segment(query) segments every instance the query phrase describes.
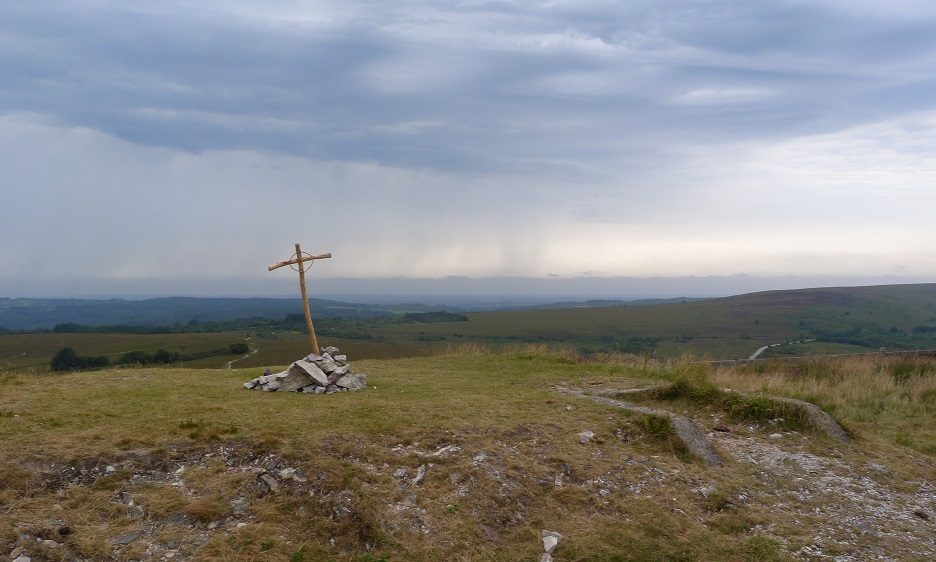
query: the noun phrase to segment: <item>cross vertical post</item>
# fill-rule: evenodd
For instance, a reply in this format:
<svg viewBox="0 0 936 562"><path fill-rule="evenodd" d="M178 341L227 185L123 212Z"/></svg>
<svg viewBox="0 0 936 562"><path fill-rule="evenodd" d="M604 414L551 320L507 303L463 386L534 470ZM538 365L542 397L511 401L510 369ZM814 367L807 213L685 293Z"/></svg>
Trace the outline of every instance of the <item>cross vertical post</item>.
<svg viewBox="0 0 936 562"><path fill-rule="evenodd" d="M291 266L296 265L295 270L299 272L300 287L304 310L306 323L310 344L312 347L312 353L318 354L320 352L311 316L305 280L306 263L310 265L317 259L321 259L332 258L330 253L315 255L315 256L305 253L301 250L300 243L295 243L295 255L290 259L279 262L268 267L268 272L284 266Z"/></svg>

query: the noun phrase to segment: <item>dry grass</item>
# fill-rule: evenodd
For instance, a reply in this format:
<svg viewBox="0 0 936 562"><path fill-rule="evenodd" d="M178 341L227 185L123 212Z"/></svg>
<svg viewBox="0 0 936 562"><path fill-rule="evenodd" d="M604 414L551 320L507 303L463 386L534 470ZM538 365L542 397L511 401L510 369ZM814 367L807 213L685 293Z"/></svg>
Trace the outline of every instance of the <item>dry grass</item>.
<svg viewBox="0 0 936 562"><path fill-rule="evenodd" d="M752 365L723 367L713 370L710 377L719 386L751 392L790 396L814 402L824 408L850 429L868 436L876 436L930 454L936 454L936 426L933 422L936 411L936 362L928 358L907 359L882 356L872 356L822 360L807 360L792 363L783 361L759 363Z"/></svg>

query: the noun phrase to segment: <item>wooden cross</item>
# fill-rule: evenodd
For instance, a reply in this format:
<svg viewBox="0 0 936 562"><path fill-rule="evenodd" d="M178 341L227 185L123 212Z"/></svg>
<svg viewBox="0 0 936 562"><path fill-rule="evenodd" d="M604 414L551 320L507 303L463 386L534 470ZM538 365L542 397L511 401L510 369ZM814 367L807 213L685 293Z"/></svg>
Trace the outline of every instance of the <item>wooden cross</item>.
<svg viewBox="0 0 936 562"><path fill-rule="evenodd" d="M301 294L304 306L305 318L311 346L312 346L312 353L319 354L320 350L317 340L312 321L306 287L305 280L305 274L306 268L303 264L307 263L311 266L314 260L332 258L331 253L320 254L314 256L302 251L298 242L295 245L295 253L291 259L279 262L268 267L268 271L272 271L281 267L288 266L299 272ZM292 267L294 265L299 267Z"/></svg>

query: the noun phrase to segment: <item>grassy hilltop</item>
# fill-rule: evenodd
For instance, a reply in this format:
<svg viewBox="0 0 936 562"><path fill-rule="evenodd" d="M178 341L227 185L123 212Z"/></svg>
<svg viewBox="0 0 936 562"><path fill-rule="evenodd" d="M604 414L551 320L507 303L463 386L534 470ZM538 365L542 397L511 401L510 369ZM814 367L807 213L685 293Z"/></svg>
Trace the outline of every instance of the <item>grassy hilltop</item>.
<svg viewBox="0 0 936 562"><path fill-rule="evenodd" d="M781 560L839 556L857 560L883 556L904 560L930 560L936 555L934 485L936 478L936 360L880 357L771 362L725 368L616 355L592 361L541 347L493 353L477 348L443 356L353 362L370 377L367 391L326 396L251 392L239 386L260 370L124 369L53 375L7 373L0 382L0 554L27 552L36 559L161 560L169 553L175 560L540 560L540 529L563 533L555 560ZM687 455L667 428L643 416L557 392L556 387L623 390L666 383L684 390L674 395L649 396L647 404L687 415L701 426L725 461L713 468ZM725 386L750 394L787 395L815 401L838 419L855 438L846 444L817 433L755 398L743 408L728 407L710 398ZM257 476L271 475L278 485L273 493ZM418 483L418 467L425 466L425 479Z"/></svg>

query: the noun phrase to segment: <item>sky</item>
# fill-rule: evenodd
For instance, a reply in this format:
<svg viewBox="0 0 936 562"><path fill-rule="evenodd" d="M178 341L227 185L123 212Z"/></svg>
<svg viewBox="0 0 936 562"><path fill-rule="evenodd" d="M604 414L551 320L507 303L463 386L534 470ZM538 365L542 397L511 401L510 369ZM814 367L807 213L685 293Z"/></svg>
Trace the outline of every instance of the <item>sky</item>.
<svg viewBox="0 0 936 562"><path fill-rule="evenodd" d="M936 3L929 0L867 0L399 1L229 0L176 1L32 0L0 3L0 296L147 294L280 294L295 284L294 272L265 270L267 265L289 257L297 240L311 253L332 252L309 273L332 293L382 291L381 280L487 278L486 291L499 292L498 278L531 278L576 292L582 279L642 279L642 296L675 292L659 279L687 279L679 294L703 293L720 279L755 279L763 289L782 278L793 284L936 280Z"/></svg>

